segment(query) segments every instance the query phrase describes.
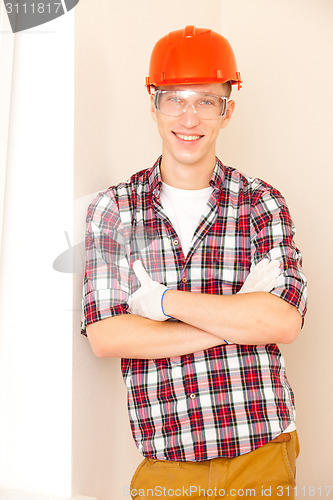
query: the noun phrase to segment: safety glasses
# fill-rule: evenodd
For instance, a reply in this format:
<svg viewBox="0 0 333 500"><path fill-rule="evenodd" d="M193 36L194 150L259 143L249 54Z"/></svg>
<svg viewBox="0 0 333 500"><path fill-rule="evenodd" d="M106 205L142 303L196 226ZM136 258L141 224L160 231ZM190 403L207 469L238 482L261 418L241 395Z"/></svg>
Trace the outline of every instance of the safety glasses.
<svg viewBox="0 0 333 500"><path fill-rule="evenodd" d="M184 90L163 90L155 89L152 93L154 96L154 106L157 111L163 114L176 117L184 114L190 106L196 115L199 119L217 119L225 116L227 108L228 98L224 96L221 96L200 92Z"/></svg>

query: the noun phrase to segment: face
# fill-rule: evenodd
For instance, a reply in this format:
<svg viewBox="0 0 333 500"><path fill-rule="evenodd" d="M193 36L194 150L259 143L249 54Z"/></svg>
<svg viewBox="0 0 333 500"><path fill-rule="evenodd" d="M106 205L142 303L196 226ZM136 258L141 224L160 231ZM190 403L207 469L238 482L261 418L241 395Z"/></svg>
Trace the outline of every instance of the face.
<svg viewBox="0 0 333 500"><path fill-rule="evenodd" d="M234 101L229 101L226 115L222 118L206 120L198 118L190 105L183 115L176 117L168 116L158 112L154 109L152 96L151 107L152 118L157 122L163 145L163 161L168 163L172 162L174 166L181 165L185 166L215 164L215 147L217 138L221 128L226 127L230 120L234 109ZM185 90L203 92L215 95L226 96L225 87L219 83L212 83L210 84L196 84L161 87L162 90Z"/></svg>

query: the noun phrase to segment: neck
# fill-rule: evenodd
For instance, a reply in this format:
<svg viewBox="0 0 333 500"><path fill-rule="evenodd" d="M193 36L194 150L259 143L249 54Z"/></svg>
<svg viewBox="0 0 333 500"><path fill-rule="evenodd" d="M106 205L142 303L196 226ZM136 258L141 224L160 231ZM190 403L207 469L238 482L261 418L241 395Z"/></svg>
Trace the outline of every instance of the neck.
<svg viewBox="0 0 333 500"><path fill-rule="evenodd" d="M201 162L198 164L188 164L180 163L174 160L168 159L163 154L160 167L162 181L169 185L180 189L195 190L202 189L208 187L216 162L215 156L205 163Z"/></svg>

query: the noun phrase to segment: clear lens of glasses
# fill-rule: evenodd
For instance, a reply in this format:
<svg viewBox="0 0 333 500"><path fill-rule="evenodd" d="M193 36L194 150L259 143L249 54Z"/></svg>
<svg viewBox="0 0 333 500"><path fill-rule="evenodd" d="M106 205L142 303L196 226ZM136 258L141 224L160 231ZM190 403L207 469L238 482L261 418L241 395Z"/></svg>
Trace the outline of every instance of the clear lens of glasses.
<svg viewBox="0 0 333 500"><path fill-rule="evenodd" d="M163 114L171 116L180 116L185 113L189 106L192 107L193 112L201 119L217 119L224 116L226 112L228 99L223 96L219 96L198 92L174 90L156 90L154 97L154 105L156 110Z"/></svg>

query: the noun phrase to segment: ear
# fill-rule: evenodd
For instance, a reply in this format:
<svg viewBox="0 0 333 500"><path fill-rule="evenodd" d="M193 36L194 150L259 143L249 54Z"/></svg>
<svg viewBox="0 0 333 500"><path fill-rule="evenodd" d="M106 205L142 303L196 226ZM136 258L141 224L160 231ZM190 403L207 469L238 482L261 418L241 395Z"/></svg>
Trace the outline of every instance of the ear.
<svg viewBox="0 0 333 500"><path fill-rule="evenodd" d="M235 107L235 103L233 100L229 100L231 101L228 101L226 114L222 121L221 128L225 128L229 123L233 114Z"/></svg>
<svg viewBox="0 0 333 500"><path fill-rule="evenodd" d="M150 109L151 115L154 121L157 122L156 109L155 111L154 102L154 96L152 95L150 95Z"/></svg>

